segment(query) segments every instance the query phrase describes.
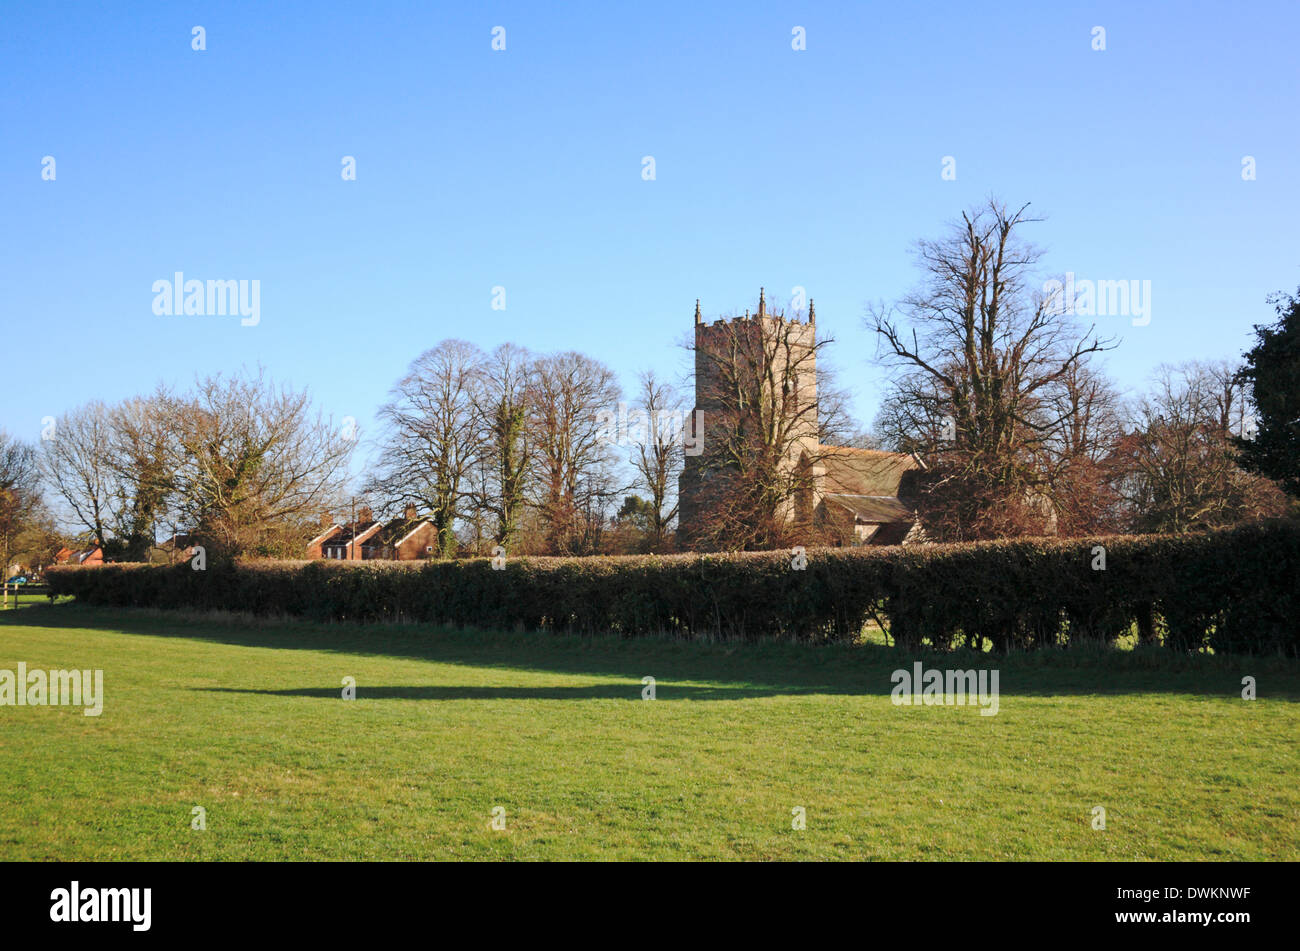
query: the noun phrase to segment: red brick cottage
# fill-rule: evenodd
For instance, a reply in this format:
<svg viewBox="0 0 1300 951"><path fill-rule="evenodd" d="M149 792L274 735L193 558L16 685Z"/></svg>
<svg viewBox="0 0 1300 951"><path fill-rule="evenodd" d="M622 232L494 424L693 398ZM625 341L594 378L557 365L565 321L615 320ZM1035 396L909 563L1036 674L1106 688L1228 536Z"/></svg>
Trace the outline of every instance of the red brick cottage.
<svg viewBox="0 0 1300 951"><path fill-rule="evenodd" d="M436 548L436 529L428 519L417 517L415 505L408 505L402 516L385 522L375 521L369 508L362 508L356 521L341 525L336 523L323 528L322 533L308 543L307 556L311 559L344 560L416 560L428 557Z"/></svg>

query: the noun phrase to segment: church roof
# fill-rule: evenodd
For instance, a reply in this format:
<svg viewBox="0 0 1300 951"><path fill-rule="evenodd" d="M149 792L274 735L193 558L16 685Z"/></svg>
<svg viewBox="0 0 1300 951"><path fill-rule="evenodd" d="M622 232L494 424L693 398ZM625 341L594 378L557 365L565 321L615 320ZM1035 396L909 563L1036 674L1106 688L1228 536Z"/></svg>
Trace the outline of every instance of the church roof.
<svg viewBox="0 0 1300 951"><path fill-rule="evenodd" d="M893 496L874 496L840 493L829 493L824 496L826 501L839 505L853 514L857 520L869 524L880 524L903 523L909 525L915 521L914 511L898 498Z"/></svg>
<svg viewBox="0 0 1300 951"><path fill-rule="evenodd" d="M909 471L925 467L914 454L845 447L820 446L819 450L826 473L825 491L830 494L843 494L871 497L897 497L905 474Z"/></svg>

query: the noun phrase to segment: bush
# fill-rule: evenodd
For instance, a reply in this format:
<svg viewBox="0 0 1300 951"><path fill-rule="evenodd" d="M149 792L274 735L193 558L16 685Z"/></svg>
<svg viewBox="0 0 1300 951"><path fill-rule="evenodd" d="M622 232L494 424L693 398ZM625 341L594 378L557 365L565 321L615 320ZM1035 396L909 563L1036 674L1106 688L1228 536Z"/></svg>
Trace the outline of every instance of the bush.
<svg viewBox="0 0 1300 951"><path fill-rule="evenodd" d="M1297 654L1297 590L1300 579L1300 526L1288 521L1196 535L1014 540L900 548L809 550L806 570L794 570L787 552L588 558L516 558L494 571L486 559L425 562L218 562L199 572L188 566L113 565L50 569L50 590L93 604L285 614L320 620L381 621L406 620L489 629L519 629L630 636L666 633L685 637L772 638L818 641L858 639L868 618L880 619L896 643L908 649L982 647L986 642L999 651L1092 643L1110 644L1133 629L1176 650ZM1105 570L1093 569L1098 545L1105 549Z"/></svg>

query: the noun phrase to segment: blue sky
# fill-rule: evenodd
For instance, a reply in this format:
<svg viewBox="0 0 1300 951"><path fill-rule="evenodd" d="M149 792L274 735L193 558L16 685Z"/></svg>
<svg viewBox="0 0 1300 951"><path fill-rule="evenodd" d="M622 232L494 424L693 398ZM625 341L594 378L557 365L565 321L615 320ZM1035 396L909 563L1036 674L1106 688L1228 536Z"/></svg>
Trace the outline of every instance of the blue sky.
<svg viewBox="0 0 1300 951"><path fill-rule="evenodd" d="M410 359L442 338L457 335L489 348L508 339L539 350L579 349L611 365L630 389L641 368L679 376L696 297L709 317L754 305L760 283L776 301L806 287L864 423L873 415L886 379L862 319L867 303L896 298L916 282L908 247L990 193L1050 216L1030 234L1047 249L1046 269L1099 279L1151 280L1152 322L1140 328L1119 317L1098 321L1124 340L1106 364L1123 386L1139 389L1157 363L1239 355L1254 324L1272 319L1265 295L1300 285L1299 3L588 4L25 4L0 2L0 303L5 317L0 428L35 440L42 420L93 398L114 399L211 372L261 364L277 379L310 388L324 410L373 432L373 412ZM236 317L154 315L152 283L179 270L188 278L260 280L261 323L244 328ZM357 181L341 180L342 156L356 157ZM492 27L506 27L506 51L492 51ZM940 178L943 156L956 159L956 181ZM1241 180L1245 155L1256 158L1257 180ZM205 27L206 51L191 49L193 26ZM493 286L506 288L506 310L491 309ZM805 27L807 50L791 49L793 27ZM1106 50L1092 50L1092 27L1106 28ZM44 156L56 158L56 180L41 180ZM656 180L641 179L645 155L655 157Z"/></svg>

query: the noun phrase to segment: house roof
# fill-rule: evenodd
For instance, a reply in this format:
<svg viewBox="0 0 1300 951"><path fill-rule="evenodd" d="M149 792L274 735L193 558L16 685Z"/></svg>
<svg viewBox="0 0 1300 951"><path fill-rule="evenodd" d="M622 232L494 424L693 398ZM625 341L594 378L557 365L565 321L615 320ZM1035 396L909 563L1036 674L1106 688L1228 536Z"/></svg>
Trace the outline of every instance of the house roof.
<svg viewBox="0 0 1300 951"><path fill-rule="evenodd" d="M325 541L329 539L336 533L342 531L342 525L334 524L327 528L320 534L307 543L309 547Z"/></svg>
<svg viewBox="0 0 1300 951"><path fill-rule="evenodd" d="M913 524L901 522L882 524L869 540L870 545L883 546L904 544L908 537L916 528Z"/></svg>
<svg viewBox="0 0 1300 951"><path fill-rule="evenodd" d="M428 519L419 517L408 518L403 516L391 520L384 525L380 538L385 546L397 547L422 525L428 523Z"/></svg>
<svg viewBox="0 0 1300 951"><path fill-rule="evenodd" d="M363 543L382 527L382 523L372 520L367 520L340 526L340 533L328 538L328 545L332 547L349 545L355 540Z"/></svg>
<svg viewBox="0 0 1300 951"><path fill-rule="evenodd" d="M83 550L64 547L59 550L55 555L56 560L71 561L75 559L77 563L83 563L88 559L98 553L102 555L101 549L99 545L94 545L89 548Z"/></svg>
<svg viewBox="0 0 1300 951"><path fill-rule="evenodd" d="M856 520L869 524L905 524L910 526L915 520L915 514L911 508L895 496L876 496L840 493L828 493L823 497L829 502L839 505L854 515Z"/></svg>
<svg viewBox="0 0 1300 951"><path fill-rule="evenodd" d="M345 547L353 543L354 538L364 547L380 548L397 547L422 525L428 523L428 519L419 517L412 518L398 517L383 523L372 520L357 522L355 527L351 524L334 526L325 532L311 543L321 542L323 548Z"/></svg>
<svg viewBox="0 0 1300 951"><path fill-rule="evenodd" d="M925 468L915 454L843 447L819 446L826 472L826 489L828 493L879 497L898 496L904 475L909 471Z"/></svg>

